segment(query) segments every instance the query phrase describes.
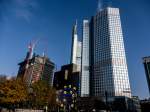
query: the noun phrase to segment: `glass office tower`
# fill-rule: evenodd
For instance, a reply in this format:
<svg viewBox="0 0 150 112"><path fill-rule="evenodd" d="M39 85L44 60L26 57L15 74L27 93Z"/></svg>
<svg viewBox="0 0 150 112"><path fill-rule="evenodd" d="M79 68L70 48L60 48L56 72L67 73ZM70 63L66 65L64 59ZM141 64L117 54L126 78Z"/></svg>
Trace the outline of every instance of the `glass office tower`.
<svg viewBox="0 0 150 112"><path fill-rule="evenodd" d="M82 42L81 43L78 39L77 24L77 20L76 23L73 27L72 34L72 43L71 54L71 58L70 63L72 64L76 64L77 66L77 71L81 71L81 56Z"/></svg>
<svg viewBox="0 0 150 112"><path fill-rule="evenodd" d="M82 37L82 54L81 69L81 97L84 97L89 96L89 21L87 20L83 20L83 30L82 34L83 32Z"/></svg>
<svg viewBox="0 0 150 112"><path fill-rule="evenodd" d="M149 57L145 57L143 58L143 62L145 70L147 80L149 91L150 93L150 55Z"/></svg>
<svg viewBox="0 0 150 112"><path fill-rule="evenodd" d="M108 96L124 96L131 97L131 93L127 66L125 52L121 24L119 10L118 8L114 8L108 7L106 8L101 10L93 17L92 22L92 27L91 25L92 30L90 39L92 43L92 47L91 52L94 53L89 55L93 58L91 58L91 85L91 95L96 96L106 96L106 92Z"/></svg>
<svg viewBox="0 0 150 112"><path fill-rule="evenodd" d="M77 48L78 46L78 40L77 27L77 21L76 23L73 27L72 34L72 43L71 54L71 58L70 63L76 64Z"/></svg>

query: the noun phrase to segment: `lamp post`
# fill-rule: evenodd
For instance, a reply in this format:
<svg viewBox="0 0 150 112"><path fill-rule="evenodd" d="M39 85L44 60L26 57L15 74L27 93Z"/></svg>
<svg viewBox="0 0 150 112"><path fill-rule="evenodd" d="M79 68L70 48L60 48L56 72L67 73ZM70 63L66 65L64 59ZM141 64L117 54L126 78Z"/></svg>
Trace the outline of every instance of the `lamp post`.
<svg viewBox="0 0 150 112"><path fill-rule="evenodd" d="M29 92L30 98L29 96L30 100L29 98L30 109L32 106L32 99L31 98L33 94L33 89L30 85Z"/></svg>
<svg viewBox="0 0 150 112"><path fill-rule="evenodd" d="M66 104L66 99L65 98L63 99L64 105L64 112L66 112L67 102Z"/></svg>
<svg viewBox="0 0 150 112"><path fill-rule="evenodd" d="M45 108L46 112L47 112L48 108L46 104Z"/></svg>

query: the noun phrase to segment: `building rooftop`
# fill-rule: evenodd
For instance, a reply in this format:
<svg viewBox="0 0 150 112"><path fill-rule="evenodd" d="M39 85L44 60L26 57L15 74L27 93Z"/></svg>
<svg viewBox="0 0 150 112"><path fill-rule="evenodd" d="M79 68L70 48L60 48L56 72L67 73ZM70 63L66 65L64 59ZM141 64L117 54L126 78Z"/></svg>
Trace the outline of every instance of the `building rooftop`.
<svg viewBox="0 0 150 112"><path fill-rule="evenodd" d="M150 56L145 57L141 58L143 59L143 63L148 62L150 62Z"/></svg>

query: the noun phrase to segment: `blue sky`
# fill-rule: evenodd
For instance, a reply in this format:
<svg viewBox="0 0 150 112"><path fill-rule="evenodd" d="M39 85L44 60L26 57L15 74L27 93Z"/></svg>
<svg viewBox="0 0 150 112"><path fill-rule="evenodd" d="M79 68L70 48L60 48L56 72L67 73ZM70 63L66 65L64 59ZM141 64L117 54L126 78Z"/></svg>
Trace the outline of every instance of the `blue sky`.
<svg viewBox="0 0 150 112"><path fill-rule="evenodd" d="M91 16L95 15L97 8L97 0L0 0L0 74L13 75L17 74L18 67L18 63L23 60L26 55L28 43L35 40L40 39L35 49L35 52L42 55L44 49L49 58L57 64L58 68L62 65L69 63L70 59L71 41L71 34L72 26L75 22L76 19L78 19L78 27L81 39L81 24L83 19L90 19ZM122 24L125 44L129 73L130 81L133 95L137 95L141 98L148 97L149 94L144 70L142 62L142 57L150 55L150 12L150 0L112 0L112 6L120 8Z"/></svg>

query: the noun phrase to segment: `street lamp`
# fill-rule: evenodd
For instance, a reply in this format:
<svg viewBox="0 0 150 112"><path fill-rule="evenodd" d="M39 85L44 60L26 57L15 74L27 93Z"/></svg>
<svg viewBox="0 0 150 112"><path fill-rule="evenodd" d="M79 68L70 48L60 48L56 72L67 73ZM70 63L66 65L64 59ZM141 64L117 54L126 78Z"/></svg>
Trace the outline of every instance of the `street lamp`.
<svg viewBox="0 0 150 112"><path fill-rule="evenodd" d="M31 100L33 93L33 89L30 85L28 92L29 91L30 98L29 96L30 100L29 98L30 103L29 101L30 107L31 109L32 105L32 98Z"/></svg>
<svg viewBox="0 0 150 112"><path fill-rule="evenodd" d="M66 99L65 98L63 99L64 105L64 111L66 112Z"/></svg>
<svg viewBox="0 0 150 112"><path fill-rule="evenodd" d="M59 102L60 104L59 99L57 96L56 100L57 104L57 111L59 112Z"/></svg>

